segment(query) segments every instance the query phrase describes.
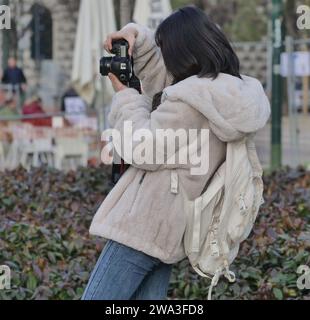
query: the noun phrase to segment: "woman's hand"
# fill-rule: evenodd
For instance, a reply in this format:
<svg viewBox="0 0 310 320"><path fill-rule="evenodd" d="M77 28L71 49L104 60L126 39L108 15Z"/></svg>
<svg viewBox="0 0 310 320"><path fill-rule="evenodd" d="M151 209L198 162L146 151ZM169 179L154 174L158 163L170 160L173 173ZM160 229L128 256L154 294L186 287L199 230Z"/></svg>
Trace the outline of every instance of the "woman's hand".
<svg viewBox="0 0 310 320"><path fill-rule="evenodd" d="M109 34L107 38L104 43L104 49L110 53L111 53L112 47L112 42L115 40L126 39L129 44L129 48L128 52L131 57L133 55L132 54L135 42L138 35L138 31L134 27L130 26L125 26L124 28L119 31Z"/></svg>
<svg viewBox="0 0 310 320"><path fill-rule="evenodd" d="M112 85L115 91L115 92L119 92L125 89L127 89L127 85L126 87L114 74L110 73L108 75L110 80L111 80Z"/></svg>

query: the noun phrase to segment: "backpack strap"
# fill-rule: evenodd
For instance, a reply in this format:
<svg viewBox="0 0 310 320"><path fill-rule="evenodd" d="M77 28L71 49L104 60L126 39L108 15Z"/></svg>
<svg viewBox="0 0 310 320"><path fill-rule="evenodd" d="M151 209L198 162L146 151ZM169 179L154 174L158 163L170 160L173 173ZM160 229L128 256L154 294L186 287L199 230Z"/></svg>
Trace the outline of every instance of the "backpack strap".
<svg viewBox="0 0 310 320"><path fill-rule="evenodd" d="M222 269L218 269L215 274L211 281L211 282L208 293L208 300L212 300L212 292L214 287L217 286L218 282L220 278L223 273Z"/></svg>
<svg viewBox="0 0 310 320"><path fill-rule="evenodd" d="M213 276L213 277L203 272L196 266L192 266L195 271L202 277L208 278L211 279L211 283L208 291L208 295L207 299L212 301L212 293L213 289L217 286L219 280L222 275L227 279L231 283L236 281L236 278L235 273L230 270L229 271L228 262L224 260L224 266L216 270L216 271Z"/></svg>
<svg viewBox="0 0 310 320"><path fill-rule="evenodd" d="M194 201L194 215L193 230L192 245L192 249L191 247L192 252L199 252L200 248L200 232L201 216L202 212L205 208L216 195L224 185L224 176L220 175L216 175L216 180L213 180L212 182L204 193Z"/></svg>
<svg viewBox="0 0 310 320"><path fill-rule="evenodd" d="M248 149L248 155L250 162L252 166L253 172L253 176L256 177L262 177L263 171L258 157L254 140L254 134L250 134L246 141L247 151Z"/></svg>

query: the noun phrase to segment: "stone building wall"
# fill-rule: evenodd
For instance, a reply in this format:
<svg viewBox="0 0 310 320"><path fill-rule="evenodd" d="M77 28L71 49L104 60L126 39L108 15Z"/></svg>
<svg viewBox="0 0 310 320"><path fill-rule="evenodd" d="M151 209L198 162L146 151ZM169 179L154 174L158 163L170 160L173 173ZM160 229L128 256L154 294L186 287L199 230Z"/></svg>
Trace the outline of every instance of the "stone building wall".
<svg viewBox="0 0 310 320"><path fill-rule="evenodd" d="M270 80L268 77L270 66L268 65L270 62L271 54L268 48L267 42L240 42L238 43L234 43L233 46L239 58L241 66L241 73L250 76L257 78L262 82L266 89L270 89Z"/></svg>
<svg viewBox="0 0 310 320"><path fill-rule="evenodd" d="M48 9L49 9L52 15L53 27L53 59L63 72L67 79L69 79L71 74L72 63L77 22L78 12L70 12L67 7L67 6L61 3L57 0L41 0L39 3L43 5ZM39 74L36 72L35 63L31 58L30 43L30 39L28 49L23 51L23 62L26 74L32 83L38 82ZM37 1L33 0L24 0L24 10L25 14L29 14L31 7Z"/></svg>
<svg viewBox="0 0 310 320"><path fill-rule="evenodd" d="M54 66L61 71L65 84L70 81L74 48L75 38L76 33L78 16L79 0L75 0L74 6L72 6L72 0L24 0L21 2L17 0L11 0L10 5L12 12L12 18L19 21L18 26L18 54L30 86L35 87L39 84L41 68L37 68L35 61L31 58L31 37L32 33L31 29L26 27L32 19L31 8L36 3L42 5L50 11L52 17L53 27L53 58L50 65Z"/></svg>

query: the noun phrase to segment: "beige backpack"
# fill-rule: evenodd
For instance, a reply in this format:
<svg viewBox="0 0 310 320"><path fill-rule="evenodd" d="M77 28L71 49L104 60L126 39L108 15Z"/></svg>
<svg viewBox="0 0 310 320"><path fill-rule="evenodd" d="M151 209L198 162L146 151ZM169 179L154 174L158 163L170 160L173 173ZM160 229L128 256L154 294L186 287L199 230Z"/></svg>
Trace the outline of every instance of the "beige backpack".
<svg viewBox="0 0 310 320"><path fill-rule="evenodd" d="M205 191L193 201L185 200L185 206L187 214L187 225L184 237L184 245L186 254L194 270L202 277L208 277L212 279L207 300L211 300L212 288L217 285L219 279L223 274L231 283L236 280L235 274L228 268L238 254L240 243L248 237L252 229L260 207L264 203L263 192L262 168L258 159L252 134L239 141L227 143L226 160L215 173Z"/></svg>

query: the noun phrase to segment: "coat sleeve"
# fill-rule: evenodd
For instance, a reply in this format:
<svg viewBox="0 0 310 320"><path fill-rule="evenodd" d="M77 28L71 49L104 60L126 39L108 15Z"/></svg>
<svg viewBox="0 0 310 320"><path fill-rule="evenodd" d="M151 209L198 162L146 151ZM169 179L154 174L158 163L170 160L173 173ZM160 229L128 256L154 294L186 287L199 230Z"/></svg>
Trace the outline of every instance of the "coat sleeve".
<svg viewBox="0 0 310 320"><path fill-rule="evenodd" d="M108 120L112 128L117 130L120 134L120 139L113 139L113 143L118 155L124 159L125 161L142 170L153 171L164 169L188 168L188 165L180 162L178 156L181 150L188 145L188 130L202 127L203 123L202 118L196 110L180 100L173 100L166 99L155 111L151 112L151 105L149 97L140 94L134 89L128 88L117 93L113 98ZM131 150L137 152L135 158L126 160L126 155L123 149L121 149L122 145L126 146L125 137L129 137L129 132L125 131L125 122L130 123L132 127L132 134L133 138L131 141L132 145ZM142 141L145 147L152 148L152 152L140 159L140 149ZM186 139L180 139L174 137L180 128L186 135ZM167 139L158 138L157 133L165 131L167 135ZM173 159L177 161L169 163ZM173 142L174 147L170 148Z"/></svg>
<svg viewBox="0 0 310 320"><path fill-rule="evenodd" d="M133 23L128 23L123 29L129 26L134 27L138 33L133 51L134 66L134 70L137 77L141 80L144 94L152 98L155 94L160 92L166 87L172 84L172 77L168 73L166 68L164 62L160 48L156 44L154 34L154 32L148 28L139 24Z"/></svg>

